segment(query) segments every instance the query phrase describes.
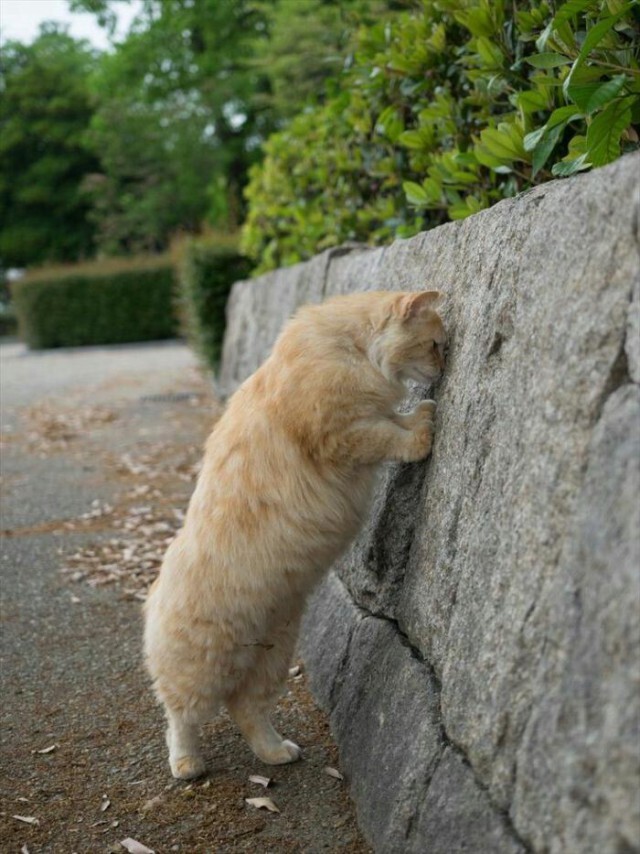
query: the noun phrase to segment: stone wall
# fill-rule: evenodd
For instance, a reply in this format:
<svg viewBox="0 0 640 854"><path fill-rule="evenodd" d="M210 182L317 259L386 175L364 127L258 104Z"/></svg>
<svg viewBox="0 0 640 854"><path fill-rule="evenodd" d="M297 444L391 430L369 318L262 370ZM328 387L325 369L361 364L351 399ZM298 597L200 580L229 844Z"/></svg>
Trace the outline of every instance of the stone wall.
<svg viewBox="0 0 640 854"><path fill-rule="evenodd" d="M299 304L350 290L438 288L446 293L443 313L451 337L444 379L430 392L438 404L434 450L426 463L389 466L382 477L369 523L352 548L331 573L309 606L304 628L303 650L315 695L328 712L363 830L378 852L617 852L640 851L640 623L638 612L640 597L640 264L639 259L640 155L629 155L611 166L568 180L547 184L475 216L373 251L356 246L331 250L304 264L236 284L230 299L221 383L228 393L266 356L281 326Z"/></svg>

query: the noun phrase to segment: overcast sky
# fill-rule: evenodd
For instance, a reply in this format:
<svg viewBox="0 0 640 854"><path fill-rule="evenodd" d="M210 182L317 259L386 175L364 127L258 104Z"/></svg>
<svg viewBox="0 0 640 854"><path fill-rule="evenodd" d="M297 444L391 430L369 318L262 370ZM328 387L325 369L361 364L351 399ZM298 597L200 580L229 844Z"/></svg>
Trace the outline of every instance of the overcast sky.
<svg viewBox="0 0 640 854"><path fill-rule="evenodd" d="M86 38L95 48L104 49L108 48L108 40L103 30L98 26L95 16L88 14L70 13L67 0L0 0L0 42L13 39L29 44L37 36L40 23L50 20L69 25L69 33L76 38ZM114 6L118 14L118 36L124 35L140 6L140 0L134 0L129 4L119 3Z"/></svg>

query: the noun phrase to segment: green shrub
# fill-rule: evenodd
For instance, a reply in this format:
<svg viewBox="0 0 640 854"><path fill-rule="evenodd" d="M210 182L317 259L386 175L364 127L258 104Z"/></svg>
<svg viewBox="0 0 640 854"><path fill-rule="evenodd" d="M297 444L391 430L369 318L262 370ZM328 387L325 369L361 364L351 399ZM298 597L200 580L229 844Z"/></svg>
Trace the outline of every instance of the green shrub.
<svg viewBox="0 0 640 854"><path fill-rule="evenodd" d="M17 334L17 320L12 304L11 306L8 281L2 269L0 267L0 337L5 336L12 336Z"/></svg>
<svg viewBox="0 0 640 854"><path fill-rule="evenodd" d="M17 319L15 313L11 307L7 307L0 304L0 337L7 336L13 336L17 334Z"/></svg>
<svg viewBox="0 0 640 854"><path fill-rule="evenodd" d="M172 311L173 283L173 268L167 258L99 262L38 271L12 284L13 303L18 319L21 337L31 349L131 342L169 338L175 336L177 324Z"/></svg>
<svg viewBox="0 0 640 854"><path fill-rule="evenodd" d="M251 263L235 249L235 238L230 245L221 245L219 240L193 239L185 245L177 276L178 294L178 310L181 330L189 343L208 367L215 369L219 363L226 321L225 308L230 289L234 282L247 277L251 270Z"/></svg>
<svg viewBox="0 0 640 854"><path fill-rule="evenodd" d="M548 2L516 3L502 0L420 0L416 11L393 15L357 35L351 67L334 82L332 94L323 106L308 110L266 142L264 163L253 168L247 192L249 213L243 234L243 251L258 261L257 272L294 262L349 239L378 244L469 215L543 181L611 162L624 152L638 147L637 124L640 120L639 0L569 0L558 7Z"/></svg>

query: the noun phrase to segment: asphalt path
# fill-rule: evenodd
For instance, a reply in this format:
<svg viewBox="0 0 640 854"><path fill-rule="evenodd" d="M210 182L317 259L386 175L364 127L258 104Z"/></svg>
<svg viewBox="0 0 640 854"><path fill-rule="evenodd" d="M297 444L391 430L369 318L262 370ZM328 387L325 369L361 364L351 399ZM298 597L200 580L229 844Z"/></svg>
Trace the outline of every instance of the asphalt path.
<svg viewBox="0 0 640 854"><path fill-rule="evenodd" d="M187 450L195 460L217 409L209 379L200 372L191 352L179 342L28 352L20 343L0 343L1 424L3 433L0 586L1 639L0 654L0 851L123 852L122 839L133 838L155 851L301 851L365 852L345 784L324 773L324 767L340 765L324 716L313 705L302 676L295 676L279 713L279 725L306 747L304 762L273 770L255 760L227 719L206 729L210 775L191 786L171 780L167 769L161 712L153 700L140 658L140 602L118 584L75 583L60 572L72 555L87 555L114 536L114 519L126 526L133 496L154 486L147 510L153 516L155 505L184 508L193 485L193 468L174 464ZM266 792L248 781L249 774L268 774L276 783L268 792L281 812L265 813L245 801Z"/></svg>

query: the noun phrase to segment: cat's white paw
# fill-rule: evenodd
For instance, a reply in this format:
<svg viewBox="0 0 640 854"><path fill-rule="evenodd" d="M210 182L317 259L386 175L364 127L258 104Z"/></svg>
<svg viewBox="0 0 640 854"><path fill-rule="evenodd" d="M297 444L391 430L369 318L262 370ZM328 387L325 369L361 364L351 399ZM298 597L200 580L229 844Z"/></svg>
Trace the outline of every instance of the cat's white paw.
<svg viewBox="0 0 640 854"><path fill-rule="evenodd" d="M297 761L301 757L302 751L300 747L295 743L289 740L283 740L283 747L286 749L290 756L290 761Z"/></svg>
<svg viewBox="0 0 640 854"><path fill-rule="evenodd" d="M273 765L290 763L298 760L301 755L301 748L293 742L288 740L283 740L277 748L267 751L263 750L256 754L264 763Z"/></svg>
<svg viewBox="0 0 640 854"><path fill-rule="evenodd" d="M206 771L206 765L202 756L196 755L187 755L176 758L170 757L170 765L173 776L178 779L187 780L194 779L203 775Z"/></svg>
<svg viewBox="0 0 640 854"><path fill-rule="evenodd" d="M416 407L414 411L415 414L423 414L428 420L433 421L435 414L436 408L436 404L434 400L428 399L430 400L421 401Z"/></svg>

